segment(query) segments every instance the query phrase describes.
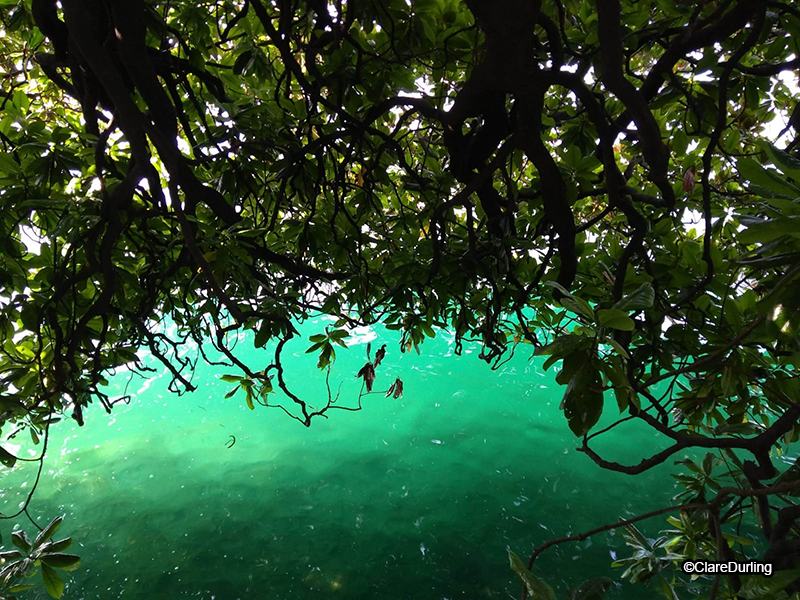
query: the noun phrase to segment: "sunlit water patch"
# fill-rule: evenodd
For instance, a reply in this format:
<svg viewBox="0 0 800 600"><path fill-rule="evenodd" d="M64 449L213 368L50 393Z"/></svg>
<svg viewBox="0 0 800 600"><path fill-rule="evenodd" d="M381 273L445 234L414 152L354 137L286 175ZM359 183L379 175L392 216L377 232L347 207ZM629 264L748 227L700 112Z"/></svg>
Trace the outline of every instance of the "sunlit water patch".
<svg viewBox="0 0 800 600"><path fill-rule="evenodd" d="M115 395L126 389L135 396L129 406L118 405L110 416L94 406L83 429L66 422L53 428L45 471L30 512L43 521L59 513L67 516L61 531L73 537L84 566L70 576L65 599L162 598L246 599L489 598L519 597L520 585L508 568L507 550L526 556L535 544L666 505L675 492L664 468L635 478L604 472L575 450L577 443L558 407L564 389L522 350L498 372L493 372L472 352L456 358L447 335L424 343L422 355L399 353L393 333L359 330L349 351L340 351L330 379L335 390L342 381L340 404L356 406L360 383L354 376L365 360L365 345L387 343L388 355L378 370L376 389L386 389L397 376L405 382L405 397L364 396L360 412L333 411L307 429L276 409L247 410L243 397L223 398L232 385L218 381L224 370L201 367L194 379L199 391L179 397L166 392L166 373L148 379L114 380ZM610 574L611 554L626 555L619 536L606 534L550 550L537 561L536 571L561 592L585 580ZM322 406L327 399L323 378L301 340L287 347L284 359L288 385L299 395ZM614 455L637 463L644 449L664 444L646 431L627 428L609 435ZM34 466L14 469L3 481L3 513L14 512L30 489ZM610 598L639 598L644 590L629 587L613 589ZM304 335L319 333L326 323L321 321L304 326ZM269 356L253 352L251 362L267 364ZM617 404L609 397L607 410L612 417ZM665 523L656 520L650 527L653 534Z"/></svg>

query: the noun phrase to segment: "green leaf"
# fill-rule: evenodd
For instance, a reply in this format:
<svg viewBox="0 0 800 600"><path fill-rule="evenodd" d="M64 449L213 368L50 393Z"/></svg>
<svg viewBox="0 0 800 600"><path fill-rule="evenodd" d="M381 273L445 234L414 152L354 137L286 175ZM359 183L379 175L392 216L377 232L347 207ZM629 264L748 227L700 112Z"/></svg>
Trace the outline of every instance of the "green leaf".
<svg viewBox="0 0 800 600"><path fill-rule="evenodd" d="M58 553L49 553L41 556L42 562L52 567L70 571L77 570L80 566L80 557L72 554Z"/></svg>
<svg viewBox="0 0 800 600"><path fill-rule="evenodd" d="M64 589L64 582L56 571L46 564L42 564L42 577L48 594L52 597L57 599L62 597Z"/></svg>
<svg viewBox="0 0 800 600"><path fill-rule="evenodd" d="M55 518L38 534L33 543L34 548L38 548L41 544L49 539L54 535L61 525L63 521L63 515Z"/></svg>
<svg viewBox="0 0 800 600"><path fill-rule="evenodd" d="M728 423L720 425L713 429L715 436L726 434L727 435L756 435L762 432L764 430L754 423L748 422L741 423ZM788 495L794 495L790 491Z"/></svg>
<svg viewBox="0 0 800 600"><path fill-rule="evenodd" d="M744 600L773 600L778 594L785 589L800 577L800 567L790 570L773 572L772 576L767 578L760 574L746 575L740 575L742 585L737 594L737 598Z"/></svg>
<svg viewBox="0 0 800 600"><path fill-rule="evenodd" d="M563 286L555 281L545 281L544 284L554 288L561 292L564 296L571 297L570 292Z"/></svg>
<svg viewBox="0 0 800 600"><path fill-rule="evenodd" d="M50 542L43 545L41 550L44 552L48 552L52 553L57 552L62 552L72 546L73 542L72 538L67 538L53 542Z"/></svg>
<svg viewBox="0 0 800 600"><path fill-rule="evenodd" d="M800 206L794 198L794 196L776 193L756 184L749 184L747 188L749 192L770 204L769 205L778 209L782 212L787 212L787 214L795 214L800 210Z"/></svg>
<svg viewBox="0 0 800 600"><path fill-rule="evenodd" d="M317 366L320 370L324 370L335 358L335 354L333 350L333 346L329 343L325 343L320 353Z"/></svg>
<svg viewBox="0 0 800 600"><path fill-rule="evenodd" d="M11 587L8 591L11 593L16 593L37 587L37 584L18 584L20 585L15 585Z"/></svg>
<svg viewBox="0 0 800 600"><path fill-rule="evenodd" d="M254 339L254 346L257 348L261 348L265 346L268 342L272 335L272 325L270 321L264 320L261 325Z"/></svg>
<svg viewBox="0 0 800 600"><path fill-rule="evenodd" d="M792 483L800 480L800 458L797 458L790 468L783 473L776 479L772 485L779 486L777 485ZM786 495L795 496L800 495L800 488L792 491L786 492Z"/></svg>
<svg viewBox="0 0 800 600"><path fill-rule="evenodd" d="M635 393L631 387L623 369L620 359L614 357L601 363L601 367L606 376L612 384L620 413L627 409L634 400Z"/></svg>
<svg viewBox="0 0 800 600"><path fill-rule="evenodd" d="M242 75L246 73L252 65L253 59L253 51L248 49L238 55L233 65L233 72L238 75Z"/></svg>
<svg viewBox="0 0 800 600"><path fill-rule="evenodd" d="M0 463L9 468L13 468L16 462L17 458L6 450L0 446Z"/></svg>
<svg viewBox="0 0 800 600"><path fill-rule="evenodd" d="M597 369L588 361L583 364L571 378L567 387L562 404L564 412L570 428L576 436L582 437L596 424L602 414L603 400L603 395L600 389L600 378Z"/></svg>
<svg viewBox="0 0 800 600"><path fill-rule="evenodd" d="M552 587L536 576L532 573L515 553L509 551L509 558L511 569L522 581L526 587L531 600L556 600L556 596Z"/></svg>
<svg viewBox="0 0 800 600"><path fill-rule="evenodd" d="M659 578L660 582L665 599L666 598L669 600L680 600L671 583L662 576Z"/></svg>
<svg viewBox="0 0 800 600"><path fill-rule="evenodd" d="M566 600L604 600L605 593L612 584L611 579L605 578L599 578L587 581L569 593Z"/></svg>
<svg viewBox="0 0 800 600"><path fill-rule="evenodd" d="M422 19L422 26L426 37L431 44L435 44L437 39L436 30L431 22L427 19Z"/></svg>
<svg viewBox="0 0 800 600"><path fill-rule="evenodd" d="M647 549L649 550L651 546L647 539L634 524L628 524L624 527L627 533L622 533L628 545L634 548Z"/></svg>
<svg viewBox="0 0 800 600"><path fill-rule="evenodd" d="M563 358L561 369L556 376L556 381L561 385L568 385L572 377L583 365L592 360L593 353L588 350L579 350L566 354Z"/></svg>
<svg viewBox="0 0 800 600"><path fill-rule="evenodd" d="M597 311L598 324L601 326L624 331L632 331L635 327L634 321L624 311L617 309L602 309Z"/></svg>
<svg viewBox="0 0 800 600"><path fill-rule="evenodd" d="M794 198L800 195L800 189L793 185L785 181L777 171L766 169L756 161L750 158L741 158L737 160L737 169L742 177L748 181L760 187L784 197Z"/></svg>
<svg viewBox="0 0 800 600"><path fill-rule="evenodd" d="M241 376L226 374L221 376L221 380L228 383L238 383L242 380Z"/></svg>
<svg viewBox="0 0 800 600"><path fill-rule="evenodd" d="M31 550L32 546L31 540L23 530L17 530L11 533L12 543L21 550L26 553L27 553Z"/></svg>
<svg viewBox="0 0 800 600"><path fill-rule="evenodd" d="M224 399L228 399L234 396L239 389L241 387L237 385L236 387L235 387L225 394Z"/></svg>
<svg viewBox="0 0 800 600"><path fill-rule="evenodd" d="M608 336L604 338L604 342L612 346L619 355L627 360L630 359L629 353L615 340L611 337Z"/></svg>
<svg viewBox="0 0 800 600"><path fill-rule="evenodd" d="M783 150L779 149L769 142L765 141L759 141L758 146L764 150L772 162L781 170L783 174L792 177L796 181L800 181L800 160Z"/></svg>
<svg viewBox="0 0 800 600"><path fill-rule="evenodd" d="M613 308L628 312L632 310L638 310L651 308L654 302L655 296L651 282L646 282L641 285L633 292L614 304Z"/></svg>
<svg viewBox="0 0 800 600"><path fill-rule="evenodd" d="M540 356L544 356L551 355L558 356L566 354L590 343L589 339L583 336L575 335L566 335L558 338L548 345L536 349L533 355Z"/></svg>
<svg viewBox="0 0 800 600"><path fill-rule="evenodd" d="M589 303L582 299L573 296L561 297L560 304L574 313L583 316L590 321L594 321L594 313Z"/></svg>
<svg viewBox="0 0 800 600"><path fill-rule="evenodd" d="M759 544L759 542L752 540L754 539L749 538L728 533L723 533L723 537L734 544L739 544L747 546L755 546Z"/></svg>
<svg viewBox="0 0 800 600"><path fill-rule="evenodd" d="M675 156L684 156L689 143L689 140L685 133L679 129L673 133L672 148Z"/></svg>
<svg viewBox="0 0 800 600"><path fill-rule="evenodd" d="M751 224L744 230L739 233L737 238L740 243L748 244L765 243L784 236L789 235L795 237L800 237L800 215L790 215Z"/></svg>
<svg viewBox="0 0 800 600"><path fill-rule="evenodd" d="M542 367L544 371L547 371L550 367L561 359L562 358L558 355L552 355L543 363Z"/></svg>
<svg viewBox="0 0 800 600"><path fill-rule="evenodd" d="M702 464L702 468L706 475L710 475L713 469L715 462L716 456L713 452L708 452L704 457Z"/></svg>

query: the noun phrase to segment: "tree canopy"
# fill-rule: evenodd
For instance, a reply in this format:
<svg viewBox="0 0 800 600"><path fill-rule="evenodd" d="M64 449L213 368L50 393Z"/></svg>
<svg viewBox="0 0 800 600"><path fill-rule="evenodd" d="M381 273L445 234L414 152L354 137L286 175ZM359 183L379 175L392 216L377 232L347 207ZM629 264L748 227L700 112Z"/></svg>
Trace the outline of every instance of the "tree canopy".
<svg viewBox="0 0 800 600"><path fill-rule="evenodd" d="M305 425L339 408L331 395L321 404L295 395L280 360L284 346L298 335L295 324L319 313L336 317L334 325L310 339L326 377L352 326L382 323L401 334L401 351L415 350L441 327L455 332L457 353L467 343L481 344L481 357L494 369L522 344L558 367L566 421L581 451L601 468L637 475L692 447L709 452L705 461L686 464L684 510L675 512L671 542L654 547L630 524L626 535L637 553L626 575L637 581L659 576L671 592L676 573L660 574L680 558L743 559L748 554L732 534L744 522L763 532L761 556L786 574L767 592L755 577L735 576L698 580L712 597L775 597L798 590L797 467L780 474L774 457L800 436L800 349L797 332L800 291L800 167L795 144L776 146L775 128L800 133L800 111L788 83L800 67L800 10L789 1L712 0L696 3L661 0L497 0L232 0L191 3L178 0L0 0L3 11L0 60L0 307L0 423L4 432L28 430L36 445L63 411L82 425L86 406L95 401L110 411L117 400L102 391L114 370L140 368L135 351L144 346L170 371L172 391L193 391L192 369L213 348L227 359L243 403L276 406ZM633 419L658 431L661 443L624 463L604 457L592 444L597 436L614 435ZM241 341L275 349L269 366L247 364L235 350ZM534 598L549 596L519 560L515 564ZM620 413L612 427L595 428L603 411ZM0 448L0 460L10 468L17 458Z"/></svg>

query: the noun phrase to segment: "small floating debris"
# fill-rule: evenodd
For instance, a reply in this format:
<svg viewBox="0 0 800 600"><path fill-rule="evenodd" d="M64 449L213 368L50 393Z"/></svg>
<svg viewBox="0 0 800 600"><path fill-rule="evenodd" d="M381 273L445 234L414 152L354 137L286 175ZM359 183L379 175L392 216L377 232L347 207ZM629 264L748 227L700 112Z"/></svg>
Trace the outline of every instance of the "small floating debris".
<svg viewBox="0 0 800 600"><path fill-rule="evenodd" d="M445 443L441 440L435 439L433 439L432 438L431 443L438 445L442 445Z"/></svg>

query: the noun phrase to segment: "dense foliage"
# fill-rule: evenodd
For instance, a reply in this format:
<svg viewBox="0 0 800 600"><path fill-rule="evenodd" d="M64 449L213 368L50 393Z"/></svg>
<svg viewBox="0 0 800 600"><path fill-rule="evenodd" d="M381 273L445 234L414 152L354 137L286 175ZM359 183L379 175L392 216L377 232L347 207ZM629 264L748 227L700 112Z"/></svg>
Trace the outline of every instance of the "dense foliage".
<svg viewBox="0 0 800 600"><path fill-rule="evenodd" d="M415 349L445 326L456 334L456 348L475 340L494 369L521 343L560 367L564 414L582 453L603 468L636 475L692 447L710 454L680 476L686 490L666 540L647 540L629 523L626 537L635 550L626 577L661 580L665 593L757 598L798 591L797 469L780 474L774 457L800 436L800 347L797 330L800 289L800 162L765 133L800 123L785 75L800 68L800 11L789 1L558 0L554 2L454 0L211 0L199 4L174 0L4 0L0 44L0 307L0 423L6 436L26 430L45 455L48 427L66 410L82 425L87 403L115 404L102 390L110 371L138 368L135 351L144 345L171 371L174 392L192 391L192 368L211 345L228 359L242 402L279 407L305 425L339 407L331 395L321 404L294 395L280 359L284 346L298 334L293 324L319 312L339 319L310 340L326 375L353 325L382 323L402 333L401 351ZM673 564L683 558L741 559L756 552L785 573L765 592L762 579L746 576L683 578ZM614 435L634 419L660 432L663 443L624 463L605 457L594 445L597 436ZM244 339L275 349L267 367L244 364L234 347ZM733 533L748 523L763 534L755 551ZM549 598L547 585L523 572L528 592ZM620 413L616 425L595 429L602 411ZM17 458L0 447L1 463L12 468Z"/></svg>

